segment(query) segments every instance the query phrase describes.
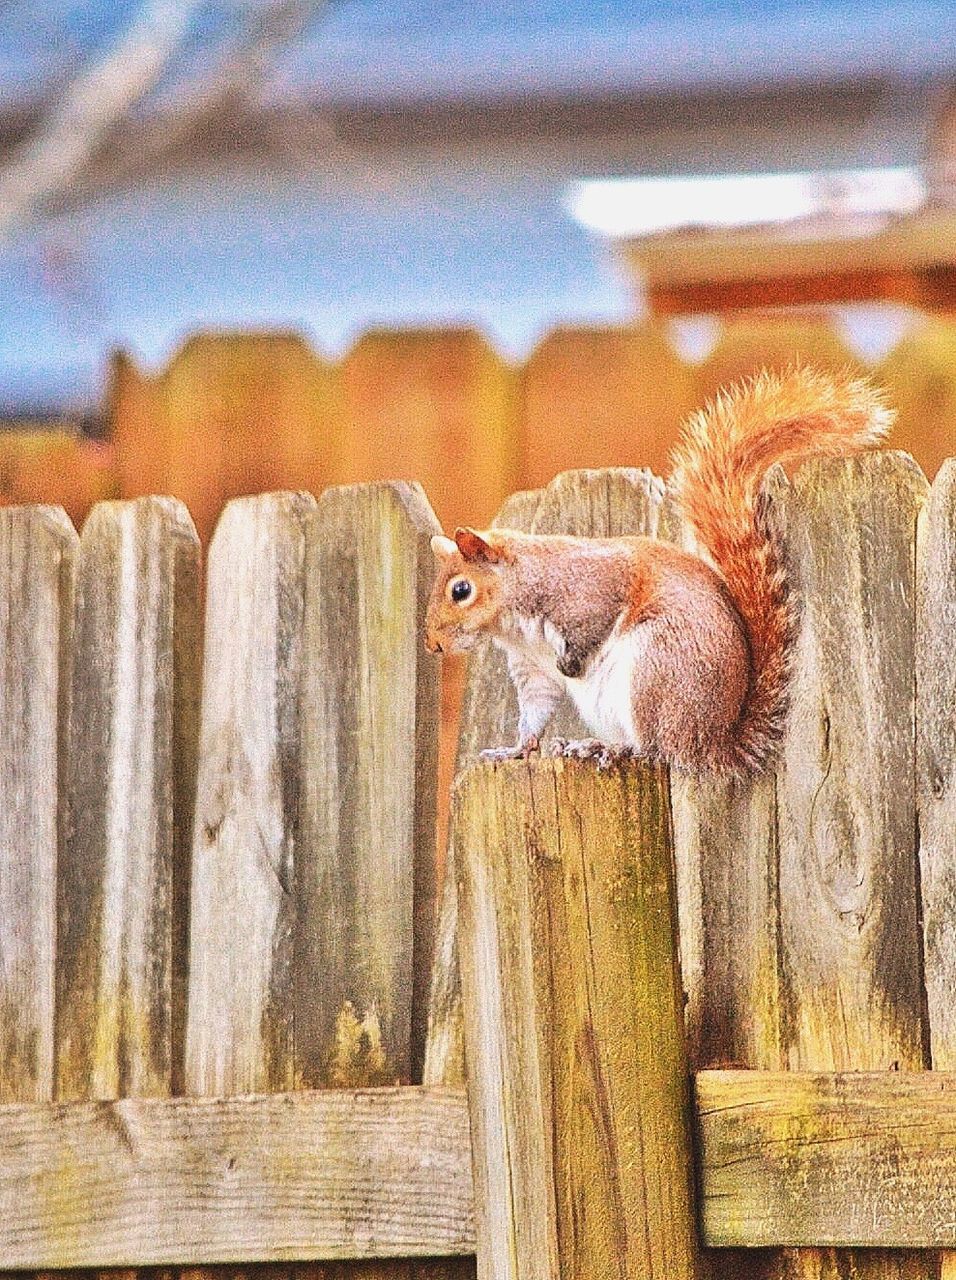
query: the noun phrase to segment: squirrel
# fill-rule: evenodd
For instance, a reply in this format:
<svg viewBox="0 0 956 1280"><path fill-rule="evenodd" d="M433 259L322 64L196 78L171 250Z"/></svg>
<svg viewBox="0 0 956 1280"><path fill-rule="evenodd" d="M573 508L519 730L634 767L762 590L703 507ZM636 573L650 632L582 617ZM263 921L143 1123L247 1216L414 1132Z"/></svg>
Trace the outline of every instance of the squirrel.
<svg viewBox="0 0 956 1280"><path fill-rule="evenodd" d="M720 393L685 425L673 457L671 488L707 559L648 537L591 538L529 534L505 529L457 528L453 539L438 534L431 540L438 571L426 612L426 647L433 652L463 652L487 636L505 651L519 706L518 745L481 752L486 759L526 758L540 748L540 737L560 700L569 695L594 739L553 744L553 754L596 759L604 765L628 755L661 762L692 774L752 775L766 768L782 735L794 614L784 566L761 485L769 466L815 457L850 456L880 442L894 418L878 390L864 380L797 367L778 375L765 371Z"/></svg>

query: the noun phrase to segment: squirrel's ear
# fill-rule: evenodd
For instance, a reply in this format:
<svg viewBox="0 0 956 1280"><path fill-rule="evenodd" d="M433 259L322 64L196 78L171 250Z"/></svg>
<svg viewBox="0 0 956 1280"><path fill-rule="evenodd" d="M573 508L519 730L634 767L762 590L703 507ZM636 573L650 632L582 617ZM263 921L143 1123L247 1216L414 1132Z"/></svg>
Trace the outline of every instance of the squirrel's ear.
<svg viewBox="0 0 956 1280"><path fill-rule="evenodd" d="M497 563L502 557L500 548L489 542L479 533L471 528L465 527L456 529L454 537L458 550L466 560L472 562L483 561L489 563Z"/></svg>
<svg viewBox="0 0 956 1280"><path fill-rule="evenodd" d="M436 535L431 538L430 546L435 558L439 560L445 559L456 552L456 544L454 540L443 535Z"/></svg>

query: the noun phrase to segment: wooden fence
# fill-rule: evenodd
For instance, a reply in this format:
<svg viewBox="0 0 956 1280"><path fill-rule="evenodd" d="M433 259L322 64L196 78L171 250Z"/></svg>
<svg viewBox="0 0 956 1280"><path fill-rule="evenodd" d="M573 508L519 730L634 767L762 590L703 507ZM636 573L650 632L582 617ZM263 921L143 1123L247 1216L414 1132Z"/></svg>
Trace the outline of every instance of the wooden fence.
<svg viewBox="0 0 956 1280"><path fill-rule="evenodd" d="M805 358L825 367L861 364L823 319L750 318L724 321L721 339L702 365L680 359L661 327L571 329L554 332L518 367L506 363L477 332L453 329L370 333L338 362L326 360L293 334L200 334L188 340L161 371L147 375L125 356L116 357L106 404L107 442L98 446L61 433L0 434L0 496L16 502L57 502L79 523L97 499L167 493L185 501L205 545L225 502L232 497L280 488L319 491L332 484L385 480L399 475L423 482L443 526L487 522L509 492L540 487L559 471L578 467L647 465L663 475L681 420L719 386L759 367ZM871 370L901 411L895 439L933 477L942 459L956 453L956 321L934 318Z"/></svg>
<svg viewBox="0 0 956 1280"><path fill-rule="evenodd" d="M420 643L421 614L432 571L428 541L437 524L419 487L401 483L267 494L230 503L211 542L202 592L197 534L179 501L156 497L97 505L78 536L61 510L28 506L0 511L0 1037L0 1265L9 1268L170 1267L335 1261L361 1280L461 1280L477 1267L484 1280L650 1277L654 1280L929 1280L955 1274L956 1198L954 1031L956 1027L956 668L950 654L956 609L956 465L942 468L932 488L908 458L887 453L773 477L773 508L802 607L789 729L777 772L750 785L698 784L633 764L600 776L588 764L474 765L476 748L514 734L513 694L494 651L473 660L466 692L450 863L436 920L435 793L439 671ZM505 503L500 522L540 530L685 536L650 472L573 471Z"/></svg>

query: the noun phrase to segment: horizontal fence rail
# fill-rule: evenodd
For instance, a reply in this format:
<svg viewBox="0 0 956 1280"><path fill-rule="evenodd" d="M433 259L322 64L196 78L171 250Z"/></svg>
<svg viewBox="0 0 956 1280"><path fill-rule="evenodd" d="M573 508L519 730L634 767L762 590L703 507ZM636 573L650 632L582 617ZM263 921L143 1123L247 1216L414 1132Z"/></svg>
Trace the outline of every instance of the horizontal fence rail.
<svg viewBox="0 0 956 1280"><path fill-rule="evenodd" d="M0 1255L6 1268L137 1266L298 1260L377 1259L468 1255L475 1250L467 1107L462 1093L405 1088L304 1092L219 1099L151 1099L0 1107Z"/></svg>
<svg viewBox="0 0 956 1280"><path fill-rule="evenodd" d="M0 1252L8 1267L145 1266L199 1263L468 1256L476 1247L467 1101L463 1090L395 1087L360 1091L314 1091L217 1099L155 1099L0 1106ZM696 1074L694 1088L701 1242L706 1247L748 1246L956 1247L956 1073L827 1073L708 1071ZM621 1190L625 1197L642 1195L640 1178L632 1167ZM665 1274L676 1275L675 1255L667 1253Z"/></svg>

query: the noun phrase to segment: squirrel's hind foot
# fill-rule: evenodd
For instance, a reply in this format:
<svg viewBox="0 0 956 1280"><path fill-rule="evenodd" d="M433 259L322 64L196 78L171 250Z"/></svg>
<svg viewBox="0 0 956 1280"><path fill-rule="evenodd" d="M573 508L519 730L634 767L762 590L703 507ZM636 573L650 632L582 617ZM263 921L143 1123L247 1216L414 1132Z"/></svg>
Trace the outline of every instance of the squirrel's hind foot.
<svg viewBox="0 0 956 1280"><path fill-rule="evenodd" d="M638 754L632 747L622 744L606 744L595 738L572 740L557 738L547 745L546 754L553 758L559 758L595 761L599 770L606 770L623 761L634 759Z"/></svg>

